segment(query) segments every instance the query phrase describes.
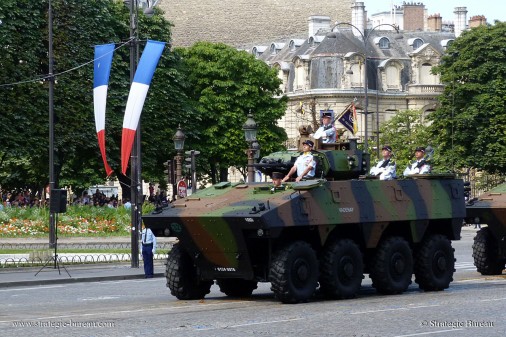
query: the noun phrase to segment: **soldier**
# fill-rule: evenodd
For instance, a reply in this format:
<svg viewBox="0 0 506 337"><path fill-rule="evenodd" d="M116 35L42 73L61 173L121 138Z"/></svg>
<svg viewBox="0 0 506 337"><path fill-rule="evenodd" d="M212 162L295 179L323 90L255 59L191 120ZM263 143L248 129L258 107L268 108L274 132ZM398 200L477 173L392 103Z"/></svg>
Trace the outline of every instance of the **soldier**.
<svg viewBox="0 0 506 337"><path fill-rule="evenodd" d="M315 174L316 163L311 152L313 148L314 144L311 140L307 140L302 143L303 145L303 153L298 157L293 166L288 173L282 180L282 182L286 182L290 177L293 173L297 172L297 177L295 181L298 182L302 179L313 178Z"/></svg>
<svg viewBox="0 0 506 337"><path fill-rule="evenodd" d="M153 278L154 271L153 262L154 255L156 252L156 238L151 229L147 228L142 223L142 234L141 239L142 247L141 251L143 256L144 266L145 278Z"/></svg>
<svg viewBox="0 0 506 337"><path fill-rule="evenodd" d="M272 184L271 191L279 190L283 190L285 189L285 185L282 184L283 174L280 172L273 172L271 176L272 180Z"/></svg>
<svg viewBox="0 0 506 337"><path fill-rule="evenodd" d="M431 169L431 168L429 164L424 157L425 153L425 147L417 147L415 150L415 158L416 160L407 165L407 166L403 173L404 176L416 174L426 174L430 173Z"/></svg>
<svg viewBox="0 0 506 337"><path fill-rule="evenodd" d="M379 180L389 180L396 179L396 163L392 158L393 154L391 146L387 145L382 147L382 155L383 159L378 162L375 166L370 169L370 174L374 176L379 176Z"/></svg>
<svg viewBox="0 0 506 337"><path fill-rule="evenodd" d="M322 121L323 125L316 131L314 135L310 135L312 136L316 139L322 138L322 142L325 143L335 143L336 141L336 131L334 127L331 122L332 117L330 113L324 113L322 116Z"/></svg>

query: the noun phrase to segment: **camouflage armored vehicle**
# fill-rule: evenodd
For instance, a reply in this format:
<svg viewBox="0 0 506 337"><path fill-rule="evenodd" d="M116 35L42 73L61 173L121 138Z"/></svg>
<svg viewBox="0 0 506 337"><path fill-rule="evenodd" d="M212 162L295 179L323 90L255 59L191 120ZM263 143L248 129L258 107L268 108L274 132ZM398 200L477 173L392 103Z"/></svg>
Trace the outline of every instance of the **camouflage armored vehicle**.
<svg viewBox="0 0 506 337"><path fill-rule="evenodd" d="M174 296L183 300L204 298L215 280L222 292L229 296L249 296L257 286L257 282L269 282L276 298L285 303L304 302L311 298L318 287L325 297L341 299L355 297L359 290L365 273L369 274L377 291L384 294L396 294L404 292L411 283L413 273L420 288L427 291L438 291L447 288L452 280L455 260L451 240L459 240L465 209L463 181L450 176L427 175L390 181L382 181L363 176L368 172L369 156L356 148L355 143L335 143L317 147L313 153L317 160L317 179L291 183L277 189L268 183L219 183L142 217L146 226L159 233L168 233L178 239L168 256L166 271L167 285ZM257 166L266 174L276 171L288 172L300 152L288 151L273 154L263 158Z"/></svg>
<svg viewBox="0 0 506 337"><path fill-rule="evenodd" d="M506 260L506 184L502 184L476 198L470 200L467 204L467 214L466 223L471 224L483 224L487 226L480 229L475 236L473 246L473 259L478 272L484 275L500 275L505 268Z"/></svg>

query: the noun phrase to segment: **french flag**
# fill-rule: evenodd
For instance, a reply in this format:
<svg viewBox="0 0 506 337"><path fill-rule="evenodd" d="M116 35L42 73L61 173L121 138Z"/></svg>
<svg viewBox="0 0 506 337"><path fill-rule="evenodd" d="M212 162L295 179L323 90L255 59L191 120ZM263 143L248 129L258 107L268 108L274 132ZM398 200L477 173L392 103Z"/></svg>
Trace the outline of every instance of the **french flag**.
<svg viewBox="0 0 506 337"><path fill-rule="evenodd" d="M148 40L145 48L143 52L133 80L128 98L125 113L123 124L121 156L122 174L126 174L129 159L131 152L136 131L145 100L152 78L160 57L165 47L165 42Z"/></svg>
<svg viewBox="0 0 506 337"><path fill-rule="evenodd" d="M95 122L98 141L107 176L110 176L113 172L106 159L105 142L105 116L108 85L115 44L106 44L104 45L99 45L95 46L94 69L94 88L93 92L94 96L94 106Z"/></svg>

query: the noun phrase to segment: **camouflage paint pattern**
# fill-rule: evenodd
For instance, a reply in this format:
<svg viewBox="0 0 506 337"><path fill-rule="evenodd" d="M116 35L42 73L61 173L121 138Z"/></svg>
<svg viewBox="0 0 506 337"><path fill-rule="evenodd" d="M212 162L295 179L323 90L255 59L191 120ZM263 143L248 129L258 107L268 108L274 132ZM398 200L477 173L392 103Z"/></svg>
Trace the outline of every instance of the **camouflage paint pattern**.
<svg viewBox="0 0 506 337"><path fill-rule="evenodd" d="M366 248L375 248L383 233L390 225L401 223L410 233L413 242L419 242L431 221L440 220L451 227L450 239L459 239L462 220L466 214L463 181L455 179L440 179L436 176L421 176L417 179L385 181L374 179L359 179L335 181L311 180L287 184L287 189L272 191L272 186L266 183L238 184L225 183L199 191L188 198L178 200L158 214L143 215L145 225L155 230L171 229L172 236L176 236L200 269L204 278L235 277L250 279L254 277L254 267L251 262L251 246L260 244L262 240L275 241L283 232L299 227L310 227L316 229L322 247L332 231L351 226L362 234Z"/></svg>
<svg viewBox="0 0 506 337"><path fill-rule="evenodd" d="M502 184L489 191L484 193L477 198L470 200L467 205L467 213L465 221L469 224L473 224L477 223L482 224L486 224L496 239L504 255L506 256L506 184Z"/></svg>

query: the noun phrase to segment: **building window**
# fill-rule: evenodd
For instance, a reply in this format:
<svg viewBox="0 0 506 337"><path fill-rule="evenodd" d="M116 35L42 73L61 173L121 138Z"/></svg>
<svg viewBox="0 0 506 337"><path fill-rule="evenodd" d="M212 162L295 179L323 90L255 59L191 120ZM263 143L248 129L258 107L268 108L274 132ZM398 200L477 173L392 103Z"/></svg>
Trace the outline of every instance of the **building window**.
<svg viewBox="0 0 506 337"><path fill-rule="evenodd" d="M423 39L417 38L413 41L413 50L415 50L422 46L424 43Z"/></svg>
<svg viewBox="0 0 506 337"><path fill-rule="evenodd" d="M379 47L382 49L389 49L390 47L390 42L388 38L384 37L382 37L379 41Z"/></svg>

